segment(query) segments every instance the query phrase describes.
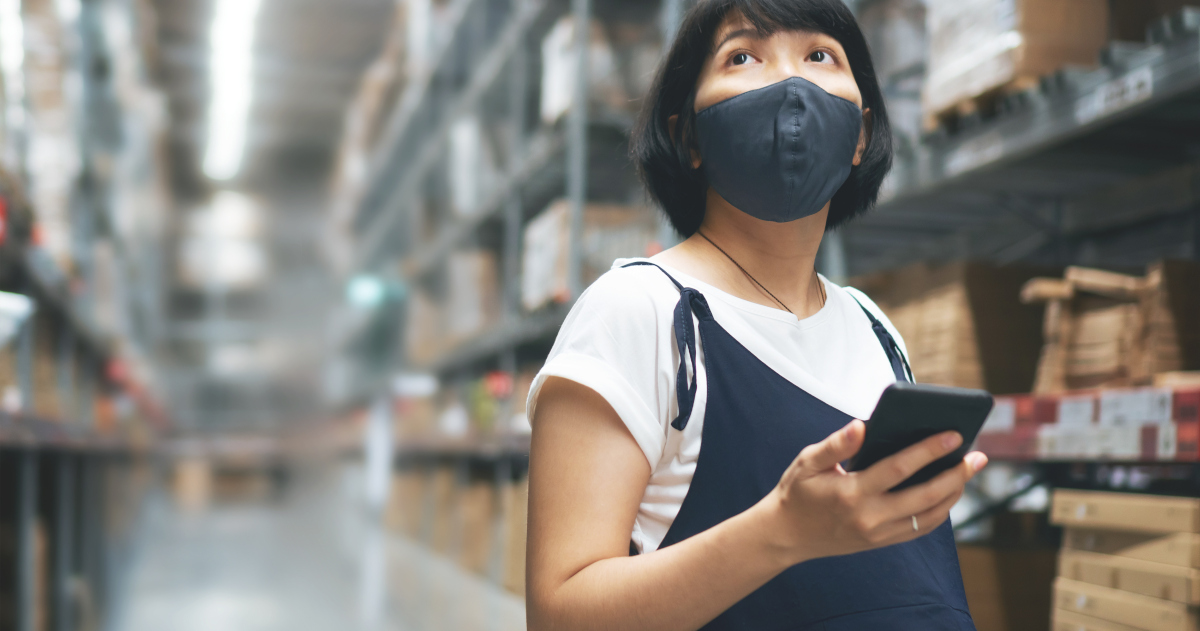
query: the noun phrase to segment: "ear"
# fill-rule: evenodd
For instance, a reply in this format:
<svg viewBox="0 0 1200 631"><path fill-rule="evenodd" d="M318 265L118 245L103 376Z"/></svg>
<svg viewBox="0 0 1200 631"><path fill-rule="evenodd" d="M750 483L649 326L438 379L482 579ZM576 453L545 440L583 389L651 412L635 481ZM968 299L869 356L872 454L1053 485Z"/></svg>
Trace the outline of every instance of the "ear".
<svg viewBox="0 0 1200 631"><path fill-rule="evenodd" d="M863 118L863 123L860 129L860 134L852 164L856 166L860 165L868 144L872 129L872 111L868 108L863 110L862 116Z"/></svg>
<svg viewBox="0 0 1200 631"><path fill-rule="evenodd" d="M678 115L671 115L668 119L668 131L673 142L676 141L676 130L679 117ZM691 148L690 152L692 160L692 169L698 169L702 162L700 155L695 148Z"/></svg>

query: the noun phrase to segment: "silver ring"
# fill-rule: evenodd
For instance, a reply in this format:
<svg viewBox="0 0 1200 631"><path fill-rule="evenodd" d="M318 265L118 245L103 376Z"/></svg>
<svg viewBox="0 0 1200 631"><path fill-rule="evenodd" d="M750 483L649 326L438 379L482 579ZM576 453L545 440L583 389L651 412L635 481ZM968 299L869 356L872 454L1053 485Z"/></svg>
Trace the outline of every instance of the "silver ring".
<svg viewBox="0 0 1200 631"><path fill-rule="evenodd" d="M920 531L919 530L919 528L917 519L915 515L911 516L912 522L912 527L914 532Z"/></svg>

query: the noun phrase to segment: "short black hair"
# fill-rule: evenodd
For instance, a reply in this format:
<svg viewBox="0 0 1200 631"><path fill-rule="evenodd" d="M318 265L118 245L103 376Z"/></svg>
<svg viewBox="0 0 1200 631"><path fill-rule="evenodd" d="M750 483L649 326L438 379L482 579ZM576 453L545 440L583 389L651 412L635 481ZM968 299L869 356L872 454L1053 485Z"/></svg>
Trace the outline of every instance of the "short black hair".
<svg viewBox="0 0 1200 631"><path fill-rule="evenodd" d="M713 45L717 29L731 12L739 12L762 34L769 35L782 30L821 32L836 39L843 47L863 101L863 108L871 111L870 135L860 165L853 167L848 178L832 199L826 230L834 229L873 207L883 181L893 162L893 140L884 100L865 39L851 10L840 0L699 0L684 18L676 38L659 69L633 131L630 151L649 193L662 208L675 229L685 237L692 235L700 226L704 216L708 183L701 170L692 167L691 151L695 146L695 115L693 111L698 80ZM678 133L672 137L668 118L678 114Z"/></svg>

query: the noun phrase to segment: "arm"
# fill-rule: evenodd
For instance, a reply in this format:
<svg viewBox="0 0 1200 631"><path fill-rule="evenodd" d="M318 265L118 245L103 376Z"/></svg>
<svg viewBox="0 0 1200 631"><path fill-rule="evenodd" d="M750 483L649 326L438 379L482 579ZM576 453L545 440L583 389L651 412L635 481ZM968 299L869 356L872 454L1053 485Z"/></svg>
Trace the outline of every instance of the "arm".
<svg viewBox="0 0 1200 631"><path fill-rule="evenodd" d="M929 462L953 450L961 439L955 434L934 437L858 473L845 473L837 463L858 451L864 434L862 422L854 422L825 441L802 451L773 492L749 510L689 539L649 554L628 557L629 534L651 471L644 455L616 413L597 393L579 384L555 378L545 383L537 404L531 453L527 604L530 630L562 629L695 630L790 566L818 556L844 554L905 541L923 535L943 522L966 481L986 462L981 453L970 455L967 462L929 482L898 493L885 492ZM910 516L916 514L922 531L912 532Z"/></svg>

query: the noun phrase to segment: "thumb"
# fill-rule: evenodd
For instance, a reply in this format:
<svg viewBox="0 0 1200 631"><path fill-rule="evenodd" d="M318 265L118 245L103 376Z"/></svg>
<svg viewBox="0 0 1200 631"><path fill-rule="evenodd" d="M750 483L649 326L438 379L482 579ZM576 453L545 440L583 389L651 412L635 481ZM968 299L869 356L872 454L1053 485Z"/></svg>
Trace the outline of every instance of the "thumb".
<svg viewBox="0 0 1200 631"><path fill-rule="evenodd" d="M865 424L859 420L853 420L843 428L835 432L824 440L805 449L803 453L806 468L815 473L834 468L839 463L855 455L861 448L865 434Z"/></svg>

